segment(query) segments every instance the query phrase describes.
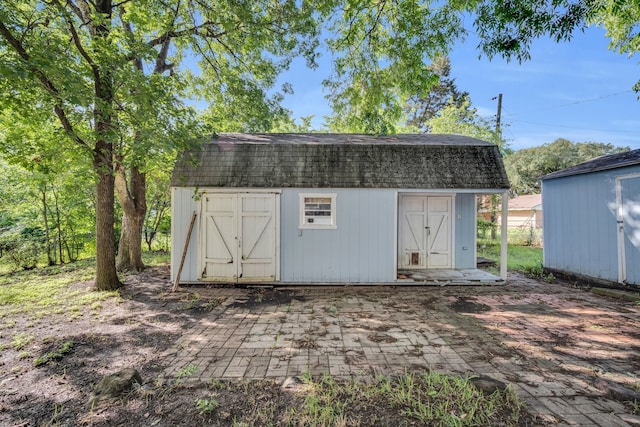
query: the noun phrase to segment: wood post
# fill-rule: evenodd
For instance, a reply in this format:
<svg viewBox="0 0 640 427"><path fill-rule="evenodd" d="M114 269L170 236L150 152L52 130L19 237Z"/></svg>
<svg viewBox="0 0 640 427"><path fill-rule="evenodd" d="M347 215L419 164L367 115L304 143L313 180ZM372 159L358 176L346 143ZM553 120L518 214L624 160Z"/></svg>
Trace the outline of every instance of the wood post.
<svg viewBox="0 0 640 427"><path fill-rule="evenodd" d="M175 281L172 288L172 292L175 292L177 290L179 283L181 274L186 257L187 252L193 228L197 215L195 210L192 215L187 235L185 241L185 243L179 267L176 277Z"/></svg>

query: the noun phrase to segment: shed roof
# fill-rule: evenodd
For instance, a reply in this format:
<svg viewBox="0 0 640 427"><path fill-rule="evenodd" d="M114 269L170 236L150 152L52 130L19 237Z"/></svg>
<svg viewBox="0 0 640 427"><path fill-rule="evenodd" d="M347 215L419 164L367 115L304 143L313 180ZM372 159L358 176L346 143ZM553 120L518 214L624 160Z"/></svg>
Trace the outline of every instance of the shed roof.
<svg viewBox="0 0 640 427"><path fill-rule="evenodd" d="M170 186L180 187L265 188L395 188L418 189L508 189L509 185L498 146L473 138L454 135L404 135L380 136L345 134L247 134L229 133L220 135L203 144L202 150L182 153L176 164Z"/></svg>
<svg viewBox="0 0 640 427"><path fill-rule="evenodd" d="M602 156L596 158L562 170L546 175L541 178L542 180L558 178L562 177L589 173L613 169L640 164L640 149Z"/></svg>

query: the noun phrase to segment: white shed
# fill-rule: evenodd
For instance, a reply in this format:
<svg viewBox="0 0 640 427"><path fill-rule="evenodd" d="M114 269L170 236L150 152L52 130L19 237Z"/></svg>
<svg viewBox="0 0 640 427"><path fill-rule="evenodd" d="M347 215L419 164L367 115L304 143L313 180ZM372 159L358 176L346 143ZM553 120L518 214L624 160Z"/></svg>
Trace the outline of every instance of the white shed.
<svg viewBox="0 0 640 427"><path fill-rule="evenodd" d="M411 135L379 136L332 134L231 134L222 134L203 144L202 150L181 154L172 175L172 279L176 279L192 214L197 216L180 277L181 281L313 283L396 283L407 279L400 272L406 270L422 272L421 278L453 282L462 280L501 281L497 276L476 275L476 194L504 193L509 187L498 146L472 138L450 135Z"/></svg>
<svg viewBox="0 0 640 427"><path fill-rule="evenodd" d="M542 177L542 191L545 220L544 233L544 265L549 271L593 282L640 286L640 149L622 153L605 156Z"/></svg>

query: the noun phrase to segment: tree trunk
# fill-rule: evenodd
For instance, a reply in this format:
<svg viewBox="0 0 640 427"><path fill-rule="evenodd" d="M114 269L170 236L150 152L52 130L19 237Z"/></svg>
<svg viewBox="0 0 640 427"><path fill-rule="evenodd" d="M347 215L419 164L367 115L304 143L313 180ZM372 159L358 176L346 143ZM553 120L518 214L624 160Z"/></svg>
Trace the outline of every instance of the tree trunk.
<svg viewBox="0 0 640 427"><path fill-rule="evenodd" d="M142 259L142 230L146 213L146 175L140 172L138 168L134 167L130 167L130 183L128 183L126 173L122 165L118 165L115 180L118 199L123 210L122 227L118 250L118 256L116 266L118 271L141 271L145 268Z"/></svg>
<svg viewBox="0 0 640 427"><path fill-rule="evenodd" d="M94 115L96 142L93 154L93 166L97 176L96 193L96 274L95 289L100 290L113 290L118 288L122 285L118 278L115 266L114 216L115 212L113 149L113 106L114 102L113 77L108 67L102 68L96 64L92 64L96 101L94 108ZM92 30L98 46L102 43L107 43L110 36L112 5L112 0L97 0L94 6L96 12L101 18Z"/></svg>
<svg viewBox="0 0 640 427"><path fill-rule="evenodd" d="M96 146L96 151L94 155L94 167L97 173L96 196L96 275L95 286L96 290L115 290L121 286L115 267L114 217L115 213L114 180L111 149L111 144L100 142Z"/></svg>
<svg viewBox="0 0 640 427"><path fill-rule="evenodd" d="M46 246L47 250L48 264L50 266L55 265L55 246L54 249L54 258L52 258L51 251L52 253L51 244L51 240L48 219L47 211L46 192L46 182L41 189L42 194L43 214L44 224L45 228Z"/></svg>

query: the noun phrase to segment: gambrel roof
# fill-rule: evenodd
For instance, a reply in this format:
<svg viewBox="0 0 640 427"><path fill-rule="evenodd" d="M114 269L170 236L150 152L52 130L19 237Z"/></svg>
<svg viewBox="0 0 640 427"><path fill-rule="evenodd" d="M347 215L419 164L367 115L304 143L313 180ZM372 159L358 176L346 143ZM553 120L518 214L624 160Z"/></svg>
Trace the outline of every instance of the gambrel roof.
<svg viewBox="0 0 640 427"><path fill-rule="evenodd" d="M411 134L384 136L315 133L307 134L247 134L229 133L220 135L203 144L202 150L182 153L176 164L171 181L172 187L267 188L388 188L411 189L508 189L509 185L499 149L496 145L473 138L455 135Z"/></svg>

